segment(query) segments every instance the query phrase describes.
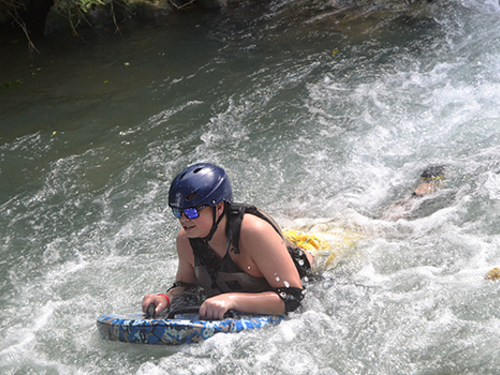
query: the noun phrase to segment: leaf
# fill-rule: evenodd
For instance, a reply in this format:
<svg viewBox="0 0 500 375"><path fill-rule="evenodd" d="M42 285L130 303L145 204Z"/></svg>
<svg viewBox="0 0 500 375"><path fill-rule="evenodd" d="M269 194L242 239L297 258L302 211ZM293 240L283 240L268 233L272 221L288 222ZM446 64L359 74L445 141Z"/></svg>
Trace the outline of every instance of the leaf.
<svg viewBox="0 0 500 375"><path fill-rule="evenodd" d="M14 86L18 85L22 83L22 80L20 79L14 82L1 84L3 85L0 86L4 89L8 89Z"/></svg>

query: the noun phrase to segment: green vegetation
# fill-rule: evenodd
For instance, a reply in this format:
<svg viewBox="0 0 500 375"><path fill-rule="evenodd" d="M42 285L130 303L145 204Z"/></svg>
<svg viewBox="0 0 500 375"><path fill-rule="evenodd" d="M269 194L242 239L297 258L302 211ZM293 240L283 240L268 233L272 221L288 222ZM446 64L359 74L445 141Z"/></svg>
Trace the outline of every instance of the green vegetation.
<svg viewBox="0 0 500 375"><path fill-rule="evenodd" d="M151 16L156 10L161 9L165 12L169 12L173 8L178 10L177 0L0 0L0 24L8 25L10 24L22 31L28 41L30 51L36 50L32 37L39 35L43 35L46 31L50 32L66 29L70 30L75 36L79 36L78 29L82 27L98 28L113 23L118 31L118 23L137 14L147 14ZM190 1L184 0L179 0L183 3Z"/></svg>
<svg viewBox="0 0 500 375"><path fill-rule="evenodd" d="M21 79L16 80L18 81L7 83L1 84L0 87L2 87L4 89L8 89L14 86L16 86L23 83Z"/></svg>
<svg viewBox="0 0 500 375"><path fill-rule="evenodd" d="M105 22L111 19L117 28L117 9L121 14L126 13L139 6L154 6L165 1L159 0L84 0L54 0L54 4L52 7L51 12L64 17L68 20L71 29L75 35L78 35L77 31L77 27L83 24L86 24L91 27L102 26L99 22ZM90 21L88 16L93 16L98 19L97 24ZM99 14L106 16L101 17L95 16Z"/></svg>
<svg viewBox="0 0 500 375"><path fill-rule="evenodd" d="M109 5L113 14L114 10L113 9L114 3L120 2L124 3L128 0L58 0L54 0L53 11L58 14L66 16L72 31L78 37L77 27L84 21L91 26L86 16L89 11L94 11L99 8Z"/></svg>
<svg viewBox="0 0 500 375"><path fill-rule="evenodd" d="M74 14L84 15L90 11L96 10L100 8L108 6L112 9L114 5L120 5L124 7L129 7L135 4L140 3L145 3L150 4L154 2L150 0L54 0L53 10L59 14L63 14L76 15Z"/></svg>

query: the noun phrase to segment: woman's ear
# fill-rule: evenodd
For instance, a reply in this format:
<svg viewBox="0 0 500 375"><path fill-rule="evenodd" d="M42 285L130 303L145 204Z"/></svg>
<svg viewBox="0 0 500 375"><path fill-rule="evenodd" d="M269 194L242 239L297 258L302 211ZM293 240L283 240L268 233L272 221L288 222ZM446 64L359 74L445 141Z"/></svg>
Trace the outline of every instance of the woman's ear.
<svg viewBox="0 0 500 375"><path fill-rule="evenodd" d="M218 216L221 215L224 210L224 204L225 204L224 202L220 202L216 207L217 207L217 214Z"/></svg>

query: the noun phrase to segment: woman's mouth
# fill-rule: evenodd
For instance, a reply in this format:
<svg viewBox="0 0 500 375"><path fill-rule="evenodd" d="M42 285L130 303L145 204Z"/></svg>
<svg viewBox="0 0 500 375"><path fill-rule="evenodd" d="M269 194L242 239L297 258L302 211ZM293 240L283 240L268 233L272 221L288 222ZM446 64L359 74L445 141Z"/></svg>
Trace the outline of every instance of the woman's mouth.
<svg viewBox="0 0 500 375"><path fill-rule="evenodd" d="M183 225L184 230L187 232L192 231L190 230L194 229L195 226L193 225Z"/></svg>

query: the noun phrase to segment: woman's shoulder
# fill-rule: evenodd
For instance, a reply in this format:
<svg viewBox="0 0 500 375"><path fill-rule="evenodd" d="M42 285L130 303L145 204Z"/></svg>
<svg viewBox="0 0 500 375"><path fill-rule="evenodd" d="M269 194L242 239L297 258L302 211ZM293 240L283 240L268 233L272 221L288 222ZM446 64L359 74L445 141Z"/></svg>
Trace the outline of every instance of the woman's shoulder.
<svg viewBox="0 0 500 375"><path fill-rule="evenodd" d="M244 238L248 236L253 236L259 233L259 236L266 235L275 235L279 236L279 234L274 228L271 223L262 218L255 215L249 214L245 214L242 221L241 228L241 237Z"/></svg>

